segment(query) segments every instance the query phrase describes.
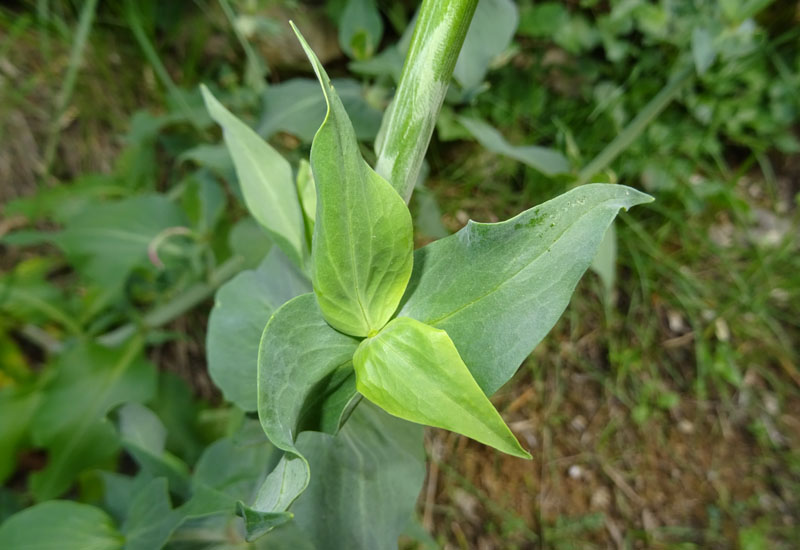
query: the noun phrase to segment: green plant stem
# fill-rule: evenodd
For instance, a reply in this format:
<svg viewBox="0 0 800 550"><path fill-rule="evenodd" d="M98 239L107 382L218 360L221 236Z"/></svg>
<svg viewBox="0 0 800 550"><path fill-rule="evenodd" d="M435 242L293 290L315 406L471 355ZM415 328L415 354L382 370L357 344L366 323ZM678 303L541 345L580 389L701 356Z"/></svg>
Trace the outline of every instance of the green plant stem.
<svg viewBox="0 0 800 550"><path fill-rule="evenodd" d="M148 313L137 323L130 323L98 337L98 342L104 345L114 347L125 341L139 330L146 330L160 327L185 313L211 296L217 288L242 270L245 260L240 256L234 256L218 267L209 277L208 281L195 284L162 306L157 307Z"/></svg>
<svg viewBox="0 0 800 550"><path fill-rule="evenodd" d="M233 30L236 37L245 53L247 61L247 67L245 76L245 80L247 84L253 87L256 92L261 92L267 88L264 78L268 73L268 69L261 58L256 53L247 39L236 24L236 16L228 1L229 0L218 0L221 7Z"/></svg>
<svg viewBox="0 0 800 550"><path fill-rule="evenodd" d="M88 42L89 33L92 25L96 10L97 0L86 0L82 8L74 41L70 53L67 71L56 100L55 112L52 120L44 150L43 173L48 176L54 158L59 140L61 125L61 120L74 90L84 51Z"/></svg>
<svg viewBox="0 0 800 550"><path fill-rule="evenodd" d="M175 84L169 74L166 68L161 61L154 47L150 41L143 27L139 17L138 8L133 0L125 0L125 14L128 24L144 55L152 67L157 77L175 102L188 122L193 123L195 118L190 107L181 92Z"/></svg>
<svg viewBox="0 0 800 550"><path fill-rule="evenodd" d="M420 9L396 94L385 116L376 144L377 160L375 171L390 182L407 203L411 196L457 60L477 5L477 0L424 0Z"/></svg>
<svg viewBox="0 0 800 550"><path fill-rule="evenodd" d="M582 185L587 183L598 173L604 169L639 136L645 129L675 98L683 86L694 74L694 67L690 63L679 70L661 91L653 98L649 102L612 142L607 145L600 153L581 170L577 178L576 185Z"/></svg>

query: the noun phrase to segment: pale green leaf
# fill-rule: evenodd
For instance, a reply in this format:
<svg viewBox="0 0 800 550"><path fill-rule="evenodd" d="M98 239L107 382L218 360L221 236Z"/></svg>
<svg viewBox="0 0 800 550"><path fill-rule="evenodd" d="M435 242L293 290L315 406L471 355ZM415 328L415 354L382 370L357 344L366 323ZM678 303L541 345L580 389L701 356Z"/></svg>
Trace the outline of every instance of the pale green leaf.
<svg viewBox="0 0 800 550"><path fill-rule="evenodd" d="M310 244L313 233L315 222L317 199L316 192L316 188L310 163L303 159L300 163L298 167L296 182L305 222L307 239Z"/></svg>
<svg viewBox="0 0 800 550"><path fill-rule="evenodd" d="M0 548L12 550L122 550L124 538L114 526L110 517L104 512L96 507L69 501L49 501L26 509L12 516L0 526Z"/></svg>
<svg viewBox="0 0 800 550"><path fill-rule="evenodd" d="M17 453L25 444L29 436L30 423L42 398L42 393L34 390L19 390L13 387L0 389L0 482L4 482L14 471L16 464Z"/></svg>
<svg viewBox="0 0 800 550"><path fill-rule="evenodd" d="M339 43L343 51L350 57L359 60L371 58L382 38L383 30L383 23L375 0L348 0L339 21Z"/></svg>
<svg viewBox="0 0 800 550"><path fill-rule="evenodd" d="M473 378L447 333L410 318L402 317L393 320L377 335L362 342L355 353L354 360L358 391L365 397L391 414L410 421L454 431L515 456L526 458L531 457L520 445L499 414Z"/></svg>
<svg viewBox="0 0 800 550"><path fill-rule="evenodd" d="M492 60L509 47L518 23L519 17L517 8L514 2L510 0L479 0L477 7L454 70L453 76L461 86L468 89L478 86L484 78Z"/></svg>
<svg viewBox="0 0 800 550"><path fill-rule="evenodd" d="M257 377L258 344L267 322L276 309L292 298L311 290L310 281L275 247L256 270L243 271L225 284L216 292L215 303L210 315L206 342L209 373L215 383L222 391L225 398L246 411L255 411L257 407L257 394L255 381Z"/></svg>
<svg viewBox="0 0 800 550"><path fill-rule="evenodd" d="M223 128L224 139L234 163L239 181L248 209L256 220L266 228L273 240L296 265L303 266L307 255L302 217L290 165L285 159L248 126L232 114L216 99L206 87L202 85L201 89L208 110L213 119Z"/></svg>
<svg viewBox="0 0 800 550"><path fill-rule="evenodd" d="M294 135L304 142L310 143L319 127L325 118L327 109L324 96L319 93L319 85L314 79L296 78L270 86L263 95L264 110L257 129L258 133L267 138L280 131ZM359 140L370 141L374 139L380 126L382 114L379 110L369 104L365 98L365 88L363 84L353 79L333 79L333 84L353 125L356 136Z"/></svg>
<svg viewBox="0 0 800 550"><path fill-rule="evenodd" d="M607 230L590 265L591 269L597 274L603 285L604 299L609 303L614 289L616 277L617 253L617 238L614 224L612 223Z"/></svg>
<svg viewBox="0 0 800 550"><path fill-rule="evenodd" d="M148 261L148 246L154 238L167 228L186 225L187 221L179 207L162 195L142 195L114 202L89 204L64 222L64 230L53 235L53 240L64 252L75 267L89 278L109 288L121 288L129 272L135 267ZM162 258L171 254L179 255L182 248L174 241L166 241L159 250Z"/></svg>
<svg viewBox="0 0 800 550"><path fill-rule="evenodd" d="M119 448L118 436L105 414L112 408L127 401L143 402L149 400L155 392L156 373L154 366L141 357L139 344L133 342L123 349L113 350L90 344L79 344L66 351L59 359L55 366L56 375L45 390L42 402L34 417L31 428L31 439L34 445L45 448L49 454L46 468L30 475L32 493L38 501L57 497L64 493L78 474L85 470L103 465Z"/></svg>
<svg viewBox="0 0 800 550"><path fill-rule="evenodd" d="M311 152L311 162L318 198L313 247L312 284L323 315L335 329L356 336L365 336L380 329L393 316L411 274L413 255L413 232L410 214L403 200L391 186L368 166L361 156L353 129L344 108L319 61L303 38L296 32L317 74L328 105L328 114L314 139Z"/></svg>
<svg viewBox="0 0 800 550"><path fill-rule="evenodd" d="M415 255L415 270L398 316L410 317L446 331L481 388L490 395L510 378L525 358L550 330L566 307L577 283L594 258L605 231L620 209L651 201L651 197L631 188L607 184L593 184L579 187L552 200L530 209L507 221L493 224L471 222L458 233L419 249Z"/></svg>
<svg viewBox="0 0 800 550"><path fill-rule="evenodd" d="M308 431L300 435L298 446L307 457L314 472L320 472L312 478L307 491L296 501L291 510L295 515L294 521L313 543L313 547L329 550L397 550L399 536L411 518L425 475L425 457L422 444L422 429L418 426L390 416L363 401L336 437Z"/></svg>
<svg viewBox="0 0 800 550"><path fill-rule="evenodd" d="M163 547L176 527L184 520L182 514L171 508L168 492L167 480L163 478L155 478L130 497L131 501L126 518L121 529L125 537L125 550L156 550Z"/></svg>
<svg viewBox="0 0 800 550"><path fill-rule="evenodd" d="M525 164L545 174L551 176L568 172L570 167L567 158L561 153L553 149L531 145L525 146L516 146L509 144L497 130L482 120L458 116L457 120L469 131L478 142L491 152L509 157Z"/></svg>
<svg viewBox="0 0 800 550"><path fill-rule="evenodd" d="M291 300L275 312L264 330L259 351L258 376L258 409L262 427L272 443L287 453L266 479L253 506L240 508L248 524L251 539L289 518L285 512L288 507L307 486L310 473L307 461L296 448L295 441L300 431L311 430L335 433L357 402L354 375L350 362L359 342L331 328L322 317L313 294L306 294Z"/></svg>
<svg viewBox="0 0 800 550"><path fill-rule="evenodd" d="M691 42L692 54L697 74L702 76L713 63L716 57L717 53L713 37L707 28L697 27L693 31L691 37Z"/></svg>
<svg viewBox="0 0 800 550"><path fill-rule="evenodd" d="M186 464L165 449L167 434L166 429L159 418L148 408L138 403L132 402L124 405L117 411L120 440L124 448L134 459L139 466L141 471L153 478L163 477L169 481L170 489L175 493L187 498L189 494L189 471Z"/></svg>

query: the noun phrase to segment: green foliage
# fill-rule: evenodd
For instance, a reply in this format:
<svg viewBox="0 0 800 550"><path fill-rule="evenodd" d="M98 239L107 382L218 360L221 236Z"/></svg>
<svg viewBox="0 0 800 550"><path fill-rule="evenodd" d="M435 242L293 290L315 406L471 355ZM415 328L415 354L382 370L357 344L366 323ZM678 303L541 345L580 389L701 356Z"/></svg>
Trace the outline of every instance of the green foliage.
<svg viewBox="0 0 800 550"><path fill-rule="evenodd" d="M409 318L398 317L376 335L361 342L353 358L356 374L358 391L368 399L390 413L401 418L454 431L518 457L530 458L529 454L522 448L473 378L447 333Z"/></svg>
<svg viewBox="0 0 800 550"><path fill-rule="evenodd" d="M334 328L348 334L362 337L380 330L394 313L405 289L412 270L413 232L411 217L402 200L387 182L371 169L361 156L353 129L345 110L320 63L303 39L299 37L319 79L328 105L328 115L314 138L310 160L318 197L312 252L314 259L311 273L315 293L324 317Z"/></svg>
<svg viewBox="0 0 800 550"><path fill-rule="evenodd" d="M246 204L256 220L264 226L277 246L298 266L304 267L308 252L306 245L303 221L289 164L282 156L259 137L252 129L236 118L216 100L208 89L203 87L203 96L210 113L223 130L225 141L234 163Z"/></svg>
<svg viewBox="0 0 800 550"><path fill-rule="evenodd" d="M4 548L54 550L122 550L125 546L123 537L115 527L110 517L102 511L94 507L69 501L56 500L39 504L15 515L0 526L0 544Z"/></svg>

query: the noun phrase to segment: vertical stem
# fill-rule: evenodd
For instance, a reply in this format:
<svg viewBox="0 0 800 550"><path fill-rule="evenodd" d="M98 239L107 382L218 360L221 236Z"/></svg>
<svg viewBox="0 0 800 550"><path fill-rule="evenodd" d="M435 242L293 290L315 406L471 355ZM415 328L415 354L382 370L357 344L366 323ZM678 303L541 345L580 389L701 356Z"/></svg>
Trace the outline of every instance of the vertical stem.
<svg viewBox="0 0 800 550"><path fill-rule="evenodd" d="M378 155L376 171L388 181L407 202L410 198L458 57L477 5L477 0L424 0L420 9L396 94L384 118L376 147Z"/></svg>

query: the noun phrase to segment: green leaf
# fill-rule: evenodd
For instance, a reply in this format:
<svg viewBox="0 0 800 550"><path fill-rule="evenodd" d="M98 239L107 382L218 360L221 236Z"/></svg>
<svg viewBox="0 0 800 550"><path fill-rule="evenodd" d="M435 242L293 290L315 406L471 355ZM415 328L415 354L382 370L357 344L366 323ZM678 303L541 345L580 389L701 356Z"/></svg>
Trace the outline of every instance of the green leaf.
<svg viewBox="0 0 800 550"><path fill-rule="evenodd" d="M155 478L133 495L129 496L132 500L125 520L121 529L125 537L125 550L157 550L164 546L172 533L183 520L182 514L172 509L169 500L167 480L163 478Z"/></svg>
<svg viewBox="0 0 800 550"><path fill-rule="evenodd" d="M457 120L473 135L478 142L491 152L503 155L519 161L549 176L566 173L569 171L569 162L563 154L553 149L531 145L525 146L514 146L508 143L500 133L493 127L481 120L458 116Z"/></svg>
<svg viewBox="0 0 800 550"><path fill-rule="evenodd" d="M209 171L201 169L191 174L184 180L186 186L182 196L182 202L184 209L197 231L204 235L211 232L224 213L226 204L225 193L220 185Z"/></svg>
<svg viewBox="0 0 800 550"><path fill-rule="evenodd" d="M236 434L217 440L206 448L195 467L192 479L193 496L180 510L189 517L197 517L220 513L228 513L233 515L238 501L249 501L254 498L258 483L262 478L275 450L264 437L263 431L259 423L249 419Z"/></svg>
<svg viewBox="0 0 800 550"><path fill-rule="evenodd" d="M524 359L550 330L568 304L574 288L594 257L606 230L620 209L651 201L651 197L633 189L617 185L593 184L579 187L539 206L532 208L505 222L490 224L470 222L458 233L419 249L415 255L415 269L398 316L410 317L446 331L483 391L489 396L510 378Z"/></svg>
<svg viewBox="0 0 800 550"><path fill-rule="evenodd" d="M454 78L466 89L477 87L482 81L493 59L502 53L510 44L517 26L519 18L517 7L511 0L480 0L478 4L453 73Z"/></svg>
<svg viewBox="0 0 800 550"><path fill-rule="evenodd" d="M604 298L609 305L611 300L616 278L617 252L617 237L613 222L607 229L590 266L593 271L597 274L601 281L603 286Z"/></svg>
<svg viewBox="0 0 800 550"><path fill-rule="evenodd" d="M15 514L0 526L0 548L19 550L122 550L124 539L114 526L110 517L100 509L87 505L69 501L52 501L39 504Z"/></svg>
<svg viewBox="0 0 800 550"><path fill-rule="evenodd" d="M257 390L254 382L257 378L258 344L267 322L276 309L292 298L311 290L310 281L275 247L256 270L243 271L217 290L214 306L210 314L206 342L209 372L214 382L222 391L226 399L234 403L245 411L255 411L257 407Z"/></svg>
<svg viewBox="0 0 800 550"><path fill-rule="evenodd" d="M391 414L410 421L455 431L514 456L530 458L529 454L522 448L499 414L473 378L447 333L410 318L402 317L393 320L377 335L362 342L355 353L354 360L358 391L365 397Z"/></svg>
<svg viewBox="0 0 800 550"><path fill-rule="evenodd" d="M297 186L305 222L307 239L310 244L312 237L315 223L317 199L316 192L316 188L310 163L304 159L299 162L296 181Z"/></svg>
<svg viewBox="0 0 800 550"><path fill-rule="evenodd" d="M307 461L296 448L295 440L300 431L311 430L336 433L356 402L355 381L350 361L358 345L357 340L334 330L324 321L313 294L309 293L293 299L276 311L264 330L260 345L258 369L259 415L263 429L273 444L286 452L280 463L266 479L253 507L241 509L253 519L251 536L256 536L258 517L273 518L274 514L282 515L289 506L307 486L310 473Z"/></svg>
<svg viewBox="0 0 800 550"><path fill-rule="evenodd" d="M368 403L362 402L336 437L307 431L299 436L298 446L308 458L313 471L321 473L314 476L307 490L292 506L296 524L311 538L314 547L329 550L384 550L397 549L399 536L411 518L425 475L425 458L422 442L422 429L418 426L390 416Z"/></svg>
<svg viewBox="0 0 800 550"><path fill-rule="evenodd" d="M46 389L42 403L34 417L31 428L31 439L34 445L46 448L48 455L47 467L30 476L31 490L38 501L57 497L67 490L76 476L84 470L101 466L118 451L119 442L113 427L106 417L108 411L119 404L130 401L141 402L149 400L155 392L156 373L154 367L141 356L141 342L134 340L123 349L112 350L89 344L80 344L66 351L55 366L56 375Z"/></svg>
<svg viewBox="0 0 800 550"><path fill-rule="evenodd" d="M342 49L349 57L359 60L364 60L372 57L383 35L383 23L376 4L375 0L348 0L339 21L339 43Z"/></svg>
<svg viewBox="0 0 800 550"><path fill-rule="evenodd" d="M89 278L108 288L121 288L128 274L134 267L147 262L148 246L157 235L167 228L186 225L187 221L177 205L160 195L143 195L115 202L90 204L65 221L64 231L54 234L53 240L65 253L76 267ZM160 252L170 254L180 254L182 249L171 241L163 244Z"/></svg>
<svg viewBox="0 0 800 550"><path fill-rule="evenodd" d="M259 134L267 138L281 131L296 135L302 142L310 143L319 127L325 118L327 109L325 99L319 92L319 84L314 79L298 78L270 86L264 94L264 110L257 129ZM334 79L333 84L353 124L356 137L363 141L370 141L374 139L380 126L382 115L380 111L369 104L365 98L365 89L363 84L353 79Z"/></svg>
<svg viewBox="0 0 800 550"><path fill-rule="evenodd" d="M42 393L35 390L21 390L12 387L0 389L0 482L4 482L15 470L17 453L25 444L29 436L30 423L42 398Z"/></svg>
<svg viewBox="0 0 800 550"><path fill-rule="evenodd" d="M202 85L201 90L208 110L213 119L223 128L224 139L234 163L246 204L253 217L266 228L273 240L296 265L303 267L307 253L302 216L289 163L249 127L227 110L211 93L206 87Z"/></svg>
<svg viewBox="0 0 800 550"><path fill-rule="evenodd" d="M272 248L272 243L269 238L263 227L250 217L246 217L236 222L229 232L228 239L228 243L232 252L241 256L245 259L244 266L251 269L258 267Z"/></svg>
<svg viewBox="0 0 800 550"><path fill-rule="evenodd" d="M314 138L311 151L311 162L318 197L313 249L312 282L323 316L336 329L355 336L365 336L385 325L396 309L410 276L413 258L413 228L410 214L403 200L391 186L368 166L361 156L353 129L344 108L319 61L301 35L296 31L319 79L328 104L328 115Z"/></svg>
<svg viewBox="0 0 800 550"><path fill-rule="evenodd" d="M713 63L716 57L717 53L714 43L714 39L709 30L701 27L696 27L693 31L691 37L691 42L692 54L697 74L702 76Z"/></svg>
<svg viewBox="0 0 800 550"><path fill-rule="evenodd" d="M125 449L134 459L142 471L154 478L164 477L169 483L171 490L175 493L185 498L189 496L189 471L187 466L184 462L165 450L167 431L159 418L148 408L136 402L123 405L117 413L118 417L120 438L122 444Z"/></svg>

